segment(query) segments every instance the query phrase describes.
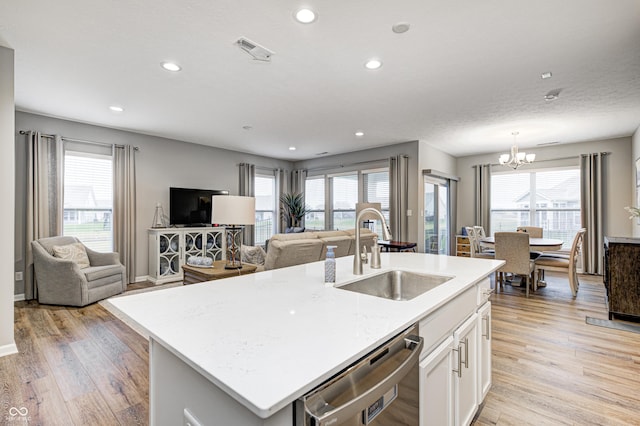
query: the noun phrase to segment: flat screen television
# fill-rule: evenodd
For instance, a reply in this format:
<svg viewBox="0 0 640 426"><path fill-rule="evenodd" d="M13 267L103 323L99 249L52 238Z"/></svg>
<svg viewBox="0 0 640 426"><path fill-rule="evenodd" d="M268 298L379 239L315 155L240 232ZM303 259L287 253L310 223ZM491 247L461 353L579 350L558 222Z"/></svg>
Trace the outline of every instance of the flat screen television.
<svg viewBox="0 0 640 426"><path fill-rule="evenodd" d="M212 201L211 197L215 195L229 195L229 190L214 190L198 189L180 188L170 187L170 206L169 210L170 224L174 226L211 226L211 215Z"/></svg>

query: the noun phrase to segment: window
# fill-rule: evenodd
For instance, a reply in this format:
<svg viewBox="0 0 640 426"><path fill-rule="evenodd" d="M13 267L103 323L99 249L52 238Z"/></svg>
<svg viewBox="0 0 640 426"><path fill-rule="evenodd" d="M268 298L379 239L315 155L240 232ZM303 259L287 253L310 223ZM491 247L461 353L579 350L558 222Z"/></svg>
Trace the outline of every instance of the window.
<svg viewBox="0 0 640 426"><path fill-rule="evenodd" d="M493 174L491 178L491 232L512 231L519 226L538 226L544 228L544 237L563 239L563 249L570 249L575 235L581 226L580 207L580 172L576 167L571 169Z"/></svg>
<svg viewBox="0 0 640 426"><path fill-rule="evenodd" d="M71 151L66 151L64 158L64 196L63 235L76 237L84 244L91 249L102 252L113 252L113 228L112 224L113 212L113 158L109 155Z"/></svg>
<svg viewBox="0 0 640 426"><path fill-rule="evenodd" d="M341 230L348 229L353 229L355 224L355 207L358 202L380 202L383 215L389 221L389 175L388 168L379 168L381 169L355 171L337 174L308 177L305 182L305 202L307 209L307 213L305 217L305 228L310 229L320 230L329 229ZM376 232L381 235L381 223L376 220Z"/></svg>
<svg viewBox="0 0 640 426"><path fill-rule="evenodd" d="M276 216L275 209L276 205L275 192L275 177L266 175L256 175L255 180L256 216L256 220L254 229L255 233L255 245L264 245L266 241L273 235L276 222L275 217Z"/></svg>
<svg viewBox="0 0 640 426"><path fill-rule="evenodd" d="M389 206L389 175L388 170L378 170L374 171L367 171L363 172L364 195L363 202L367 202L372 203L377 202L381 203L381 207L382 213L388 224L390 219ZM378 220L379 221L375 221L375 231L378 235L382 236L382 222Z"/></svg>
<svg viewBox="0 0 640 426"><path fill-rule="evenodd" d="M321 178L310 178L305 180L305 205L307 210L305 217L305 228L311 230L325 230L325 179L323 175Z"/></svg>
<svg viewBox="0 0 640 426"><path fill-rule="evenodd" d="M355 206L358 201L358 173L333 176L329 178L331 183L332 229L336 230L353 229L355 221Z"/></svg>

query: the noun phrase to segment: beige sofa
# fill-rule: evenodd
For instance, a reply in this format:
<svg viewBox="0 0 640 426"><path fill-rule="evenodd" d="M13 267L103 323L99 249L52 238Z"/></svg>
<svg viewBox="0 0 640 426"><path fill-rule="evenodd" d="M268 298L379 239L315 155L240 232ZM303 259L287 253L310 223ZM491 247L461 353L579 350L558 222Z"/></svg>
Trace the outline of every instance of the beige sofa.
<svg viewBox="0 0 640 426"><path fill-rule="evenodd" d="M336 257L340 257L355 254L355 229L343 231L318 231L284 234L275 234L268 242L265 261L263 267L265 271L317 261L325 259L328 245L338 246L334 249ZM367 246L367 252L370 252L371 247L377 239L377 235L368 229L362 228L360 241L363 246Z"/></svg>

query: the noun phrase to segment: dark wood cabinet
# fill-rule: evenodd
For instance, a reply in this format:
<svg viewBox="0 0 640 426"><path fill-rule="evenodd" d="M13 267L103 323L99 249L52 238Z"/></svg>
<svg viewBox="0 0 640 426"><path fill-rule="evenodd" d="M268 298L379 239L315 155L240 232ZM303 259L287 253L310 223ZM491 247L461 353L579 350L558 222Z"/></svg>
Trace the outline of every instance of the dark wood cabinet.
<svg viewBox="0 0 640 426"><path fill-rule="evenodd" d="M610 320L616 314L635 317L636 320L640 319L640 238L610 237L604 237L604 243L605 257L604 255L605 272L603 277L606 290L609 315Z"/></svg>

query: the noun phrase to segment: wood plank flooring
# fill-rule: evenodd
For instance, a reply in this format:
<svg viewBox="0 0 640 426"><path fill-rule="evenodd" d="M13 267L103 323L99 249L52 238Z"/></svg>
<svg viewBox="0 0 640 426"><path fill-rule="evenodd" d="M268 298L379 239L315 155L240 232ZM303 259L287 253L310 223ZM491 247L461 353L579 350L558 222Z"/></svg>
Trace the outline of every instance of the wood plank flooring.
<svg viewBox="0 0 640 426"><path fill-rule="evenodd" d="M601 277L580 276L581 285L576 300L571 297L566 276L547 274L548 286L526 300L522 289L505 286L504 292L493 295L493 386L474 422L475 425L640 425L640 334L587 325L584 316L607 319ZM144 339L97 304L82 308L71 308L40 305L34 302L15 302L15 337L20 353L0 358L0 424L59 425L144 425L148 423L148 344ZM28 408L28 421L10 418L9 407ZM146 286L135 284L130 290Z"/></svg>

